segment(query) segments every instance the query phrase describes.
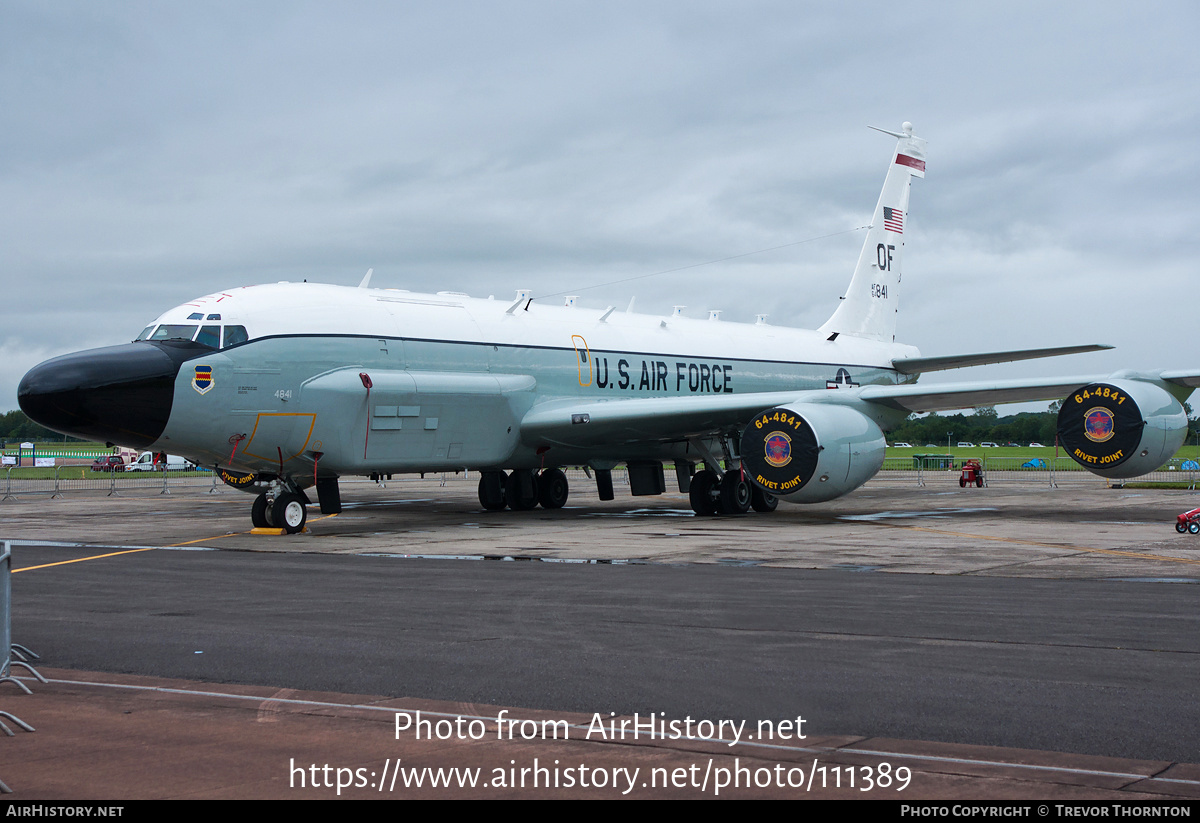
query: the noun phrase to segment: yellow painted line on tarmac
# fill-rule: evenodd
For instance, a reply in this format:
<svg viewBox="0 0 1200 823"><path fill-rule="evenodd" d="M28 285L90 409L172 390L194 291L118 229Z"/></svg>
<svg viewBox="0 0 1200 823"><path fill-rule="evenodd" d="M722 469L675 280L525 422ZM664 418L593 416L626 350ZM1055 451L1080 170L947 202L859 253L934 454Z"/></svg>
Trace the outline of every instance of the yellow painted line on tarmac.
<svg viewBox="0 0 1200 823"><path fill-rule="evenodd" d="M168 545L161 547L148 547L121 551L39 565L12 569L11 574L30 570L36 570L58 566L117 556L156 550L162 548L180 547L228 537L246 535L253 532L216 535ZM321 520L336 517L335 513L314 519Z"/></svg>
<svg viewBox="0 0 1200 823"><path fill-rule="evenodd" d="M1041 547L1080 553L1096 553L1128 558L1200 565L1200 559L1180 558L1144 553L1079 546L1074 546L1004 537L967 533L903 524L888 523L876 521L877 524L891 528L914 530L940 535L967 538Z"/></svg>
<svg viewBox="0 0 1200 823"><path fill-rule="evenodd" d="M150 547L110 553L90 557L73 559L35 566L25 567L14 569L10 573L16 573L31 570L35 570L75 563L96 559L134 553L156 550L159 547Z"/></svg>

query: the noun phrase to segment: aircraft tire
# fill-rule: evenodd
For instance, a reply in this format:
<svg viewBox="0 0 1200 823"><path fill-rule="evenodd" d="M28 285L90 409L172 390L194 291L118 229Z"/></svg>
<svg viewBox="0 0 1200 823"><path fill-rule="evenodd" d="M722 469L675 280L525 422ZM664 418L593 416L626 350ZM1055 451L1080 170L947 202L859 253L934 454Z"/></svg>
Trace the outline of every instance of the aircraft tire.
<svg viewBox="0 0 1200 823"><path fill-rule="evenodd" d="M508 476L505 472L481 472L478 494L481 506L488 511L499 511L505 509L507 505L506 487ZM488 483L489 475L498 474L498 490L493 487L489 490Z"/></svg>
<svg viewBox="0 0 1200 823"><path fill-rule="evenodd" d="M509 508L515 511L528 511L536 507L538 503L538 477L529 469L519 469L513 471L508 477L505 485L506 497Z"/></svg>
<svg viewBox="0 0 1200 823"><path fill-rule="evenodd" d="M689 493L689 498L693 511L698 515L715 515L719 513L719 501L714 494L719 482L715 473L706 469L699 472L692 477Z"/></svg>
<svg viewBox="0 0 1200 823"><path fill-rule="evenodd" d="M1188 524L1188 531L1193 535L1200 534L1200 523L1194 521Z"/></svg>
<svg viewBox="0 0 1200 823"><path fill-rule="evenodd" d="M727 471L720 485L720 513L725 514L744 514L749 511L752 501L752 494L749 483L745 478L741 471Z"/></svg>
<svg viewBox="0 0 1200 823"><path fill-rule="evenodd" d="M537 481L539 503L545 509L557 509L563 507L567 501L569 494L569 485L565 473L556 468L542 471Z"/></svg>
<svg viewBox="0 0 1200 823"><path fill-rule="evenodd" d="M757 486L752 486L751 505L754 511L762 513L769 513L774 511L778 505L778 498L766 492Z"/></svg>
<svg viewBox="0 0 1200 823"><path fill-rule="evenodd" d="M251 508L251 518L253 527L258 528L269 528L271 524L268 512L269 502L265 492L257 496L254 501Z"/></svg>
<svg viewBox="0 0 1200 823"><path fill-rule="evenodd" d="M1184 535L1188 530L1188 525L1184 523L1177 522L1175 526L1177 532Z"/></svg>
<svg viewBox="0 0 1200 823"><path fill-rule="evenodd" d="M298 494L285 493L277 496L271 507L271 512L275 527L282 529L287 533L292 534L297 533L303 530L307 519L307 513L304 501Z"/></svg>

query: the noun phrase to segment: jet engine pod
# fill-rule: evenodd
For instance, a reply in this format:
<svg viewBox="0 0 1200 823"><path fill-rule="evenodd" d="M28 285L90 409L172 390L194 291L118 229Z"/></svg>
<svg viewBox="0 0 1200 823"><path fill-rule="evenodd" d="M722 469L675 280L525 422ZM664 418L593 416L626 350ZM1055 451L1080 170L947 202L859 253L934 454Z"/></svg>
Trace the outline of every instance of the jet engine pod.
<svg viewBox="0 0 1200 823"><path fill-rule="evenodd" d="M1187 415L1180 402L1164 388L1152 383L1135 380L1115 380L1083 387L1064 399L1058 415L1058 440L1076 462L1101 477L1121 479L1135 477L1158 469L1182 446L1187 430Z"/></svg>
<svg viewBox="0 0 1200 823"><path fill-rule="evenodd" d="M852 408L843 405L795 404L773 408L758 414L747 426L741 439L740 452L748 475L755 484L776 497L794 503L821 502L835 498L862 485L880 469L885 455L886 443L881 430L875 422Z"/></svg>

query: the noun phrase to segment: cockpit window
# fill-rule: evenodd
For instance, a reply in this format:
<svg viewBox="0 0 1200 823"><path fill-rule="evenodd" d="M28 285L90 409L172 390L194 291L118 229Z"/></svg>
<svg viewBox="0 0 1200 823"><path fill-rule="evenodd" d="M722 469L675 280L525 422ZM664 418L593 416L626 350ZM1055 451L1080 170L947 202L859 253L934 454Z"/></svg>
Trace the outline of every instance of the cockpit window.
<svg viewBox="0 0 1200 823"><path fill-rule="evenodd" d="M218 348L220 344L220 336L221 328L217 325L206 325L201 328L199 333L196 337L196 342L214 348Z"/></svg>
<svg viewBox="0 0 1200 823"><path fill-rule="evenodd" d="M241 343L245 342L249 339L248 334L244 326L236 325L225 326L223 346L225 348Z"/></svg>
<svg viewBox="0 0 1200 823"><path fill-rule="evenodd" d="M203 313L193 313L188 316L187 320L203 320L204 316Z"/></svg>
<svg viewBox="0 0 1200 823"><path fill-rule="evenodd" d="M140 341L149 339L151 334L155 328L157 324L151 324L144 329L137 337L134 341Z"/></svg>
<svg viewBox="0 0 1200 823"><path fill-rule="evenodd" d="M149 340L192 340L197 330L197 325L185 325L163 324L150 336Z"/></svg>
<svg viewBox="0 0 1200 823"><path fill-rule="evenodd" d="M212 321L220 321L222 316L218 313L216 314L210 314L207 316L207 320Z"/></svg>

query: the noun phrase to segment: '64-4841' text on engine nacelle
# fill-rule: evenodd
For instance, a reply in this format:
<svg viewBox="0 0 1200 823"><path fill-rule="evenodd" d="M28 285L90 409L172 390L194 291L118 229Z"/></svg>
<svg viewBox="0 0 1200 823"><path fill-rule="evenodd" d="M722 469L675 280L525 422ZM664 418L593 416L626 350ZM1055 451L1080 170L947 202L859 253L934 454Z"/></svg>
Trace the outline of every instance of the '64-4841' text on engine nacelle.
<svg viewBox="0 0 1200 823"><path fill-rule="evenodd" d="M781 406L760 413L745 427L740 446L749 479L769 493L783 500L798 503L823 502L837 497L860 486L877 473L885 458L886 442L880 427L872 420L855 409L844 406L812 403Z"/></svg>
<svg viewBox="0 0 1200 823"><path fill-rule="evenodd" d="M1187 415L1180 401L1163 386L1145 381L1117 379L1082 387L1064 399L1058 415L1058 441L1076 462L1094 473L1107 478L1122 479L1134 477L1156 470L1175 454L1183 443L1187 430Z"/></svg>

